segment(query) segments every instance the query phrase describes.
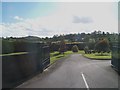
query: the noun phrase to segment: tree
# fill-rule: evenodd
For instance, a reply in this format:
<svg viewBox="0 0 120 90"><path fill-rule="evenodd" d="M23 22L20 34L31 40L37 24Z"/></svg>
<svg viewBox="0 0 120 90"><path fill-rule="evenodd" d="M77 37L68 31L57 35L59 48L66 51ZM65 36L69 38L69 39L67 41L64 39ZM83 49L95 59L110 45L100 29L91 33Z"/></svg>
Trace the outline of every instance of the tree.
<svg viewBox="0 0 120 90"><path fill-rule="evenodd" d="M103 36L105 35L105 32L102 32Z"/></svg>
<svg viewBox="0 0 120 90"><path fill-rule="evenodd" d="M95 44L95 39L94 38L90 38L88 43L89 49L92 49L93 51Z"/></svg>
<svg viewBox="0 0 120 90"><path fill-rule="evenodd" d="M78 46L76 45L75 44L72 48L73 53L74 52L78 52Z"/></svg>
<svg viewBox="0 0 120 90"><path fill-rule="evenodd" d="M100 39L99 41L95 46L95 50L99 53L100 51L101 55L105 52L106 52L110 51L109 44L108 40L104 39Z"/></svg>
<svg viewBox="0 0 120 90"><path fill-rule="evenodd" d="M88 46L85 46L84 50L85 54L88 54L89 49Z"/></svg>
<svg viewBox="0 0 120 90"><path fill-rule="evenodd" d="M64 53L66 50L66 45L64 40L61 40L60 44L59 53L65 54Z"/></svg>

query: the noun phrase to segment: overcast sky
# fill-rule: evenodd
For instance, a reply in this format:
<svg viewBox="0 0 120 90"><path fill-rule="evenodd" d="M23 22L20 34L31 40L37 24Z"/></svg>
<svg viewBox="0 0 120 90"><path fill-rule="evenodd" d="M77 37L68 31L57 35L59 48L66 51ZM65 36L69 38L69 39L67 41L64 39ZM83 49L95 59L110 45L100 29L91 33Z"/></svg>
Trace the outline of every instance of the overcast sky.
<svg viewBox="0 0 120 90"><path fill-rule="evenodd" d="M0 25L0 29L3 28L0 31L4 37L11 37L9 36L18 37L31 35L41 37L50 37L56 34L60 35L61 34L80 33L84 32L88 33L94 31L94 30L98 30L108 32L114 33L112 32L118 32L118 9L117 2L72 2L55 2L57 3L51 2L35 2L37 3L31 2L7 2L3 2L2 5L2 21Z"/></svg>

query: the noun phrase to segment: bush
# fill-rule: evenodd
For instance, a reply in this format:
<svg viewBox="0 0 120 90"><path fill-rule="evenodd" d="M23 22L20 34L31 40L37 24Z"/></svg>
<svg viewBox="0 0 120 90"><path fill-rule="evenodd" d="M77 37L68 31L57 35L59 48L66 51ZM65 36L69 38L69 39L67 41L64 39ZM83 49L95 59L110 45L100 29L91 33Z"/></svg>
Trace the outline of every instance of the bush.
<svg viewBox="0 0 120 90"><path fill-rule="evenodd" d="M95 45L95 49L97 52L102 54L103 53L110 51L109 44L108 40L104 39L101 40Z"/></svg>
<svg viewBox="0 0 120 90"><path fill-rule="evenodd" d="M2 54L14 53L19 52L32 52L36 51L40 48L43 47L44 43L36 43L32 42L18 41L13 41L3 40L2 43Z"/></svg>
<svg viewBox="0 0 120 90"><path fill-rule="evenodd" d="M87 54L89 50L88 46L85 46L84 50L85 54Z"/></svg>
<svg viewBox="0 0 120 90"><path fill-rule="evenodd" d="M66 50L66 45L64 40L63 39L60 43L59 53L61 54L65 54L64 53Z"/></svg>
<svg viewBox="0 0 120 90"><path fill-rule="evenodd" d="M76 45L75 44L72 48L73 53L74 52L78 52L78 46Z"/></svg>
<svg viewBox="0 0 120 90"><path fill-rule="evenodd" d="M84 50L85 43L67 43L66 46L67 46L67 50L71 50L74 45L77 45L79 50Z"/></svg>
<svg viewBox="0 0 120 90"><path fill-rule="evenodd" d="M14 47L14 43L12 42L8 42L7 40L3 40L2 43L2 54L4 54L13 53L15 49Z"/></svg>
<svg viewBox="0 0 120 90"><path fill-rule="evenodd" d="M49 44L50 48L50 52L58 51L58 50L60 46L60 44L56 43L51 43Z"/></svg>

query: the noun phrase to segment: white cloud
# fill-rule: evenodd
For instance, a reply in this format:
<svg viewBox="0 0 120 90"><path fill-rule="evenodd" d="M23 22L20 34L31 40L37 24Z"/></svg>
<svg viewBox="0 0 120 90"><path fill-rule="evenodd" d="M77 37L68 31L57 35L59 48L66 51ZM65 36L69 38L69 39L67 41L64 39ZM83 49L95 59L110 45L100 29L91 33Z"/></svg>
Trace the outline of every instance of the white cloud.
<svg viewBox="0 0 120 90"><path fill-rule="evenodd" d="M2 33L4 37L9 36L22 36L33 35L41 37L52 36L56 34L64 34L73 33L90 32L95 30L99 30L107 32L118 32L118 28L117 15L119 14L114 14L114 11L112 11L113 7L113 3L96 3L92 2L94 3L58 3L58 10L48 16L40 17L32 19L24 19L18 16L13 17L17 20L19 20L20 21L16 23L2 24L3 28L3 29ZM117 3L114 3L116 6L117 8ZM76 18L77 16L77 20Z"/></svg>
<svg viewBox="0 0 120 90"><path fill-rule="evenodd" d="M15 16L14 19L21 21L24 19L18 16Z"/></svg>
<svg viewBox="0 0 120 90"><path fill-rule="evenodd" d="M84 17L74 16L73 19L73 23L86 23L84 24L88 23L92 23L94 21L92 19L88 17Z"/></svg>

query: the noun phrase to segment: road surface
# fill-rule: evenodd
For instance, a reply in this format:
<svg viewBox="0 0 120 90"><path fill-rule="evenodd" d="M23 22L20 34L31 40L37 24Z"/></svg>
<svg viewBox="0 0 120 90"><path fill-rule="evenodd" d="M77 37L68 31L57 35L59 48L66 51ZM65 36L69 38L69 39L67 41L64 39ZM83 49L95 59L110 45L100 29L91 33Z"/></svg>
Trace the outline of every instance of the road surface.
<svg viewBox="0 0 120 90"><path fill-rule="evenodd" d="M41 74L38 75L22 84L23 85L18 86L18 88L87 88L89 90L89 88L118 88L118 76L117 72L113 70L110 64L110 60L91 60L86 58L79 54L73 54L68 57L60 60L59 60L48 68Z"/></svg>

